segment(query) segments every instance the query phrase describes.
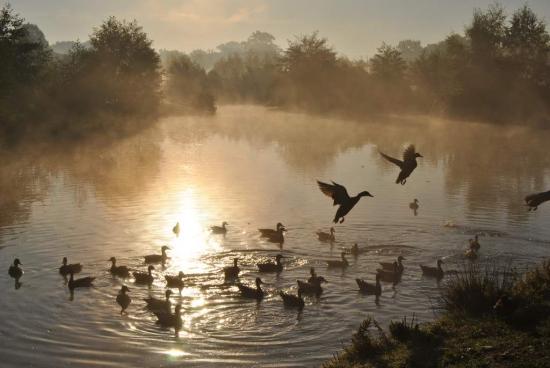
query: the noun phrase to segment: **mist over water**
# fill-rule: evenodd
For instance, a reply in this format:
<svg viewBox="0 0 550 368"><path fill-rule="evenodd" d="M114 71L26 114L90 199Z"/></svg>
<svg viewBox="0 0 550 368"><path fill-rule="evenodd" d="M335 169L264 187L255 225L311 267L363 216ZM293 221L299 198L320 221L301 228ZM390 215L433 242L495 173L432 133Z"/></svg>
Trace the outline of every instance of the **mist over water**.
<svg viewBox="0 0 550 368"><path fill-rule="evenodd" d="M17 291L6 272L0 272L0 285L4 291L0 301L0 355L6 367L38 365L52 367L75 365L122 366L317 366L341 348L362 319L371 314L383 325L414 312L422 323L437 316L438 283L422 277L418 264L433 264L443 257L446 269L458 269L469 238L481 234L480 262L513 262L518 269L531 266L547 255L550 244L550 206L528 213L522 198L529 193L548 189L550 180L549 131L440 120L436 118L401 117L355 122L248 106L222 106L215 116L167 118L137 135L115 140L94 139L75 145L28 145L0 155L0 259L5 268L18 256L25 272ZM115 297L122 282L108 274L110 256L134 269L145 270L142 255L156 253L168 243L170 262L153 270L157 278L151 289L128 283L133 301L126 316L120 316ZM164 295L164 274L174 274L183 270L187 286L180 296L175 293L172 303L182 302L184 326L179 338L154 324L154 317L143 308L142 297ZM288 257L281 275L262 275L268 296L260 303L239 298L237 287L213 287L223 281L222 267L230 265L234 257L241 258L241 282L250 283L258 276L256 264L281 252ZM316 188L316 180L341 182L352 195L367 189L375 198L363 198L337 229L335 244L318 242L315 230L329 230L336 207ZM357 293L356 277L373 281L378 262L394 260L399 254L406 257L403 281L395 287L385 283L379 300ZM296 279L306 279L311 265L329 281L321 298L307 298L303 313L283 308L278 290L295 291ZM414 143L424 157L404 187L394 183L398 171L379 156L378 150L398 157L407 143ZM76 290L73 302L58 270L63 255L85 266L81 276L98 276L94 289ZM324 261L337 258L343 248L349 249L355 241L366 251L357 258L349 257L350 267L345 271L327 270ZM257 228L272 227L280 221L288 228L283 248L260 238ZM209 234L209 226L229 222L227 236ZM408 205L416 197L421 203L416 217ZM178 220L182 230L178 238L171 231Z"/></svg>

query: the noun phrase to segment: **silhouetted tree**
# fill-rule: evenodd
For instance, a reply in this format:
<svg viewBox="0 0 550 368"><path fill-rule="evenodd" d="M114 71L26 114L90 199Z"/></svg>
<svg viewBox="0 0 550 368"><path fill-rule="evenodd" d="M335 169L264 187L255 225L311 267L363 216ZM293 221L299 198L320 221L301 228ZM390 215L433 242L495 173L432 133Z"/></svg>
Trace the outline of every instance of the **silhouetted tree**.
<svg viewBox="0 0 550 368"><path fill-rule="evenodd" d="M370 61L372 74L385 81L398 81L402 79L406 68L406 64L402 57L400 52L395 48L384 43L381 47L378 48L377 53Z"/></svg>
<svg viewBox="0 0 550 368"><path fill-rule="evenodd" d="M423 49L420 41L416 40L403 40L398 43L396 48L399 52L404 61L409 62L413 62L421 56Z"/></svg>

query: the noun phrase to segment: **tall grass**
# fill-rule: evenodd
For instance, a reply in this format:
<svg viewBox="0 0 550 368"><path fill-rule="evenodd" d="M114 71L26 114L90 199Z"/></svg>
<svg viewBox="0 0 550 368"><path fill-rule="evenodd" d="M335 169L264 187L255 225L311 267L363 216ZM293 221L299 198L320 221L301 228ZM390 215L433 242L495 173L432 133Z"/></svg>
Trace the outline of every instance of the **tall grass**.
<svg viewBox="0 0 550 368"><path fill-rule="evenodd" d="M479 316L493 312L493 307L499 298L504 295L510 295L518 279L517 271L509 264L505 265L494 263L482 265L471 263L462 264L462 270L450 276L441 294L441 298L444 308L448 311L454 313L463 313L474 316Z"/></svg>

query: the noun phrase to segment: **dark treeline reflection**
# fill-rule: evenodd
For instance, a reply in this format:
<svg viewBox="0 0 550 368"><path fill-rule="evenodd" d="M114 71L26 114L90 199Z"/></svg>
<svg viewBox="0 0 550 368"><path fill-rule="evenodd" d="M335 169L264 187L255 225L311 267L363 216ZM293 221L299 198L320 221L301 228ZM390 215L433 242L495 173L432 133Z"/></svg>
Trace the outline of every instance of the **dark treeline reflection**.
<svg viewBox="0 0 550 368"><path fill-rule="evenodd" d="M403 40L394 47L384 43L369 60L351 60L341 55L316 33L294 37L283 50L276 45L274 36L257 30L246 41L225 43L212 51L195 50L187 55L181 52L164 50L157 52L152 48L152 41L137 23L109 18L91 32L90 39L84 42L60 42L50 46L38 26L27 23L7 4L0 12L0 132L7 143L26 133L43 133L73 137L99 131L111 134L141 128L162 113L214 113L218 103L253 103L320 113L329 112L357 117L399 113L444 114L470 119L523 123L530 122L547 125L550 103L550 39L545 23L526 5L509 15L498 5L475 11L463 34L453 33L439 43L422 46L419 40Z"/></svg>

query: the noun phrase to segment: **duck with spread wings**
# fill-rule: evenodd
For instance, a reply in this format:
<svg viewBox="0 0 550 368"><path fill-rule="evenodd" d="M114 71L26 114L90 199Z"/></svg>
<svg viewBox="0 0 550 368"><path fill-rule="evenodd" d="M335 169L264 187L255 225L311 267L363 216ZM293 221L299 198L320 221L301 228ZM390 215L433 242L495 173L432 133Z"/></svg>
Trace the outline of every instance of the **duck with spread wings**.
<svg viewBox="0 0 550 368"><path fill-rule="evenodd" d="M374 197L368 191L364 191L360 193L353 197L350 197L345 187L341 185L334 182L330 184L319 181L317 181L319 187L322 192L327 196L333 199L333 205L339 205L338 209L333 220L334 223L343 223L345 219L344 218L358 202L362 196Z"/></svg>
<svg viewBox="0 0 550 368"><path fill-rule="evenodd" d="M381 152L380 153L385 159L394 164L398 166L401 170L396 180L396 184L404 185L408 177L410 176L417 166L416 158L423 157L420 153L416 152L414 145L409 145L405 150L403 154L403 161L389 156Z"/></svg>

